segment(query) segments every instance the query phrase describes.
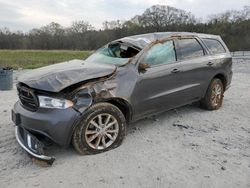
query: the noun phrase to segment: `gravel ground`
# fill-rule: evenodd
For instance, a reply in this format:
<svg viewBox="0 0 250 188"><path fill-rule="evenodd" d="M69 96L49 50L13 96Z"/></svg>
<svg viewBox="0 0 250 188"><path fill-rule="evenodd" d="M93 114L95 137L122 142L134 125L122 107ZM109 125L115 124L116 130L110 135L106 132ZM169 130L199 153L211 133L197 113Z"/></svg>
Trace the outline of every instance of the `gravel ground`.
<svg viewBox="0 0 250 188"><path fill-rule="evenodd" d="M250 61L237 60L234 64L234 72L232 86L225 94L223 107L217 111L206 111L192 105L179 108L148 119L142 120L129 126L127 137L121 146L114 150L101 154L89 156L80 156L75 153L73 148L63 149L53 146L50 153L57 158L52 167L42 167L30 159L17 143L14 137L14 127L10 117L11 108L17 99L16 91L0 91L0 187L82 187L165 187L229 187L250 187L250 74ZM16 76L24 71L17 71Z"/></svg>

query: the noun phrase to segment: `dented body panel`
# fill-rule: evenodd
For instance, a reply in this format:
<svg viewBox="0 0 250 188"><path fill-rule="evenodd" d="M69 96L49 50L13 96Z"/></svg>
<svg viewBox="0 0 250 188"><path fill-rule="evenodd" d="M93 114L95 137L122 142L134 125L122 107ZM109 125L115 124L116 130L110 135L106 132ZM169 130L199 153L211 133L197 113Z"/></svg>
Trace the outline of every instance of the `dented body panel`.
<svg viewBox="0 0 250 188"><path fill-rule="evenodd" d="M83 82L90 79L103 77L112 74L116 69L115 65L100 64L88 63L87 61L79 60L72 60L72 61L61 63L40 68L32 71L28 74L23 74L25 75L20 76L18 81L24 83L29 87L50 92L58 92L68 87L78 83Z"/></svg>

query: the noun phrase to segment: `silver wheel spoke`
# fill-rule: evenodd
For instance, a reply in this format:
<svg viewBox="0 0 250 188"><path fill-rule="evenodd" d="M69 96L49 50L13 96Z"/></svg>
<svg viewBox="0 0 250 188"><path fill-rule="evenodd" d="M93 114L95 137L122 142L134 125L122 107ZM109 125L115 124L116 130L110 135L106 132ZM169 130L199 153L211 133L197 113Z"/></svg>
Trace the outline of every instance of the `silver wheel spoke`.
<svg viewBox="0 0 250 188"><path fill-rule="evenodd" d="M92 120L91 122L90 120L90 124L94 126L98 129L102 128L96 123L96 122Z"/></svg>
<svg viewBox="0 0 250 188"><path fill-rule="evenodd" d="M107 126L108 122L109 123L111 116L112 115L108 115L108 116L105 122L105 126Z"/></svg>
<svg viewBox="0 0 250 188"><path fill-rule="evenodd" d="M212 101L215 101L216 100L216 96L215 95L212 97Z"/></svg>
<svg viewBox="0 0 250 188"><path fill-rule="evenodd" d="M220 87L217 91L217 95L220 95L221 93L221 89Z"/></svg>
<svg viewBox="0 0 250 188"><path fill-rule="evenodd" d="M216 96L213 96L211 100L212 100L213 104L216 100Z"/></svg>
<svg viewBox="0 0 250 188"><path fill-rule="evenodd" d="M98 123L100 127L102 124L102 115L98 115Z"/></svg>
<svg viewBox="0 0 250 188"><path fill-rule="evenodd" d="M216 100L217 104L219 104L220 100L220 96L217 96L217 102Z"/></svg>
<svg viewBox="0 0 250 188"><path fill-rule="evenodd" d="M97 133L93 135L88 139L88 142L92 142L95 138L97 138L99 134Z"/></svg>
<svg viewBox="0 0 250 188"><path fill-rule="evenodd" d="M97 150L99 145L100 145L101 137L100 135L99 135L96 142L95 147Z"/></svg>
<svg viewBox="0 0 250 188"><path fill-rule="evenodd" d="M96 134L98 132L94 130L87 130L86 133L86 135Z"/></svg>
<svg viewBox="0 0 250 188"><path fill-rule="evenodd" d="M114 120L114 121L108 124L105 128L106 130L109 129L109 128L117 123L117 120Z"/></svg>
<svg viewBox="0 0 250 188"><path fill-rule="evenodd" d="M105 136L102 136L102 143L104 148L106 148Z"/></svg>
<svg viewBox="0 0 250 188"><path fill-rule="evenodd" d="M118 130L106 130L107 133L118 133Z"/></svg>
<svg viewBox="0 0 250 188"><path fill-rule="evenodd" d="M115 140L110 134L106 133L106 135L110 140L114 141Z"/></svg>

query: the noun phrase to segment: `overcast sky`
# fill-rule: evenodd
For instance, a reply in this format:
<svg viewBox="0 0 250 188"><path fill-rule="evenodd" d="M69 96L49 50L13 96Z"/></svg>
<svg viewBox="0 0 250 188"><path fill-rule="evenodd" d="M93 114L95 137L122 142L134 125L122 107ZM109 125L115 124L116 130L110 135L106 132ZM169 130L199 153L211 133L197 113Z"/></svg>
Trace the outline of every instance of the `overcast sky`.
<svg viewBox="0 0 250 188"><path fill-rule="evenodd" d="M0 28L4 27L8 27L13 30L20 30L27 31L30 29L46 25L51 22L57 22L64 26L69 26L72 21L77 20L84 20L90 22L94 27L98 29L102 28L102 23L106 20L110 21L119 19L124 20L129 19L138 14L142 14L146 8L156 4L167 5L182 9L191 12L196 16L204 19L207 15L214 14L227 10L236 9L242 9L244 5L250 5L250 0L17 0L13 1L9 0L0 0Z"/></svg>

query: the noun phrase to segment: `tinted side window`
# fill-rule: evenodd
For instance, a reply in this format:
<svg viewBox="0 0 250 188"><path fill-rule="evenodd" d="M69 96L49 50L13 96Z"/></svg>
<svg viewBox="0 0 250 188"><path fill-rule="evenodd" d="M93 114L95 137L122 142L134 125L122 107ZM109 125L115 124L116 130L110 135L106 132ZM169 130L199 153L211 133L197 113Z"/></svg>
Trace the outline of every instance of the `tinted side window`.
<svg viewBox="0 0 250 188"><path fill-rule="evenodd" d="M214 39L202 39L205 44L208 48L213 54L225 53L226 51L225 49L219 41Z"/></svg>
<svg viewBox="0 0 250 188"><path fill-rule="evenodd" d="M183 60L191 58L199 57L204 56L204 51L202 47L199 42L195 39L189 38L191 39L181 39L177 40L178 42L177 56L178 60Z"/></svg>
<svg viewBox="0 0 250 188"><path fill-rule="evenodd" d="M158 43L151 47L146 54L144 58L144 63L152 66L156 65L165 64L169 63L174 62L176 61L176 57L175 52L174 45L173 41L168 41L164 43Z"/></svg>

